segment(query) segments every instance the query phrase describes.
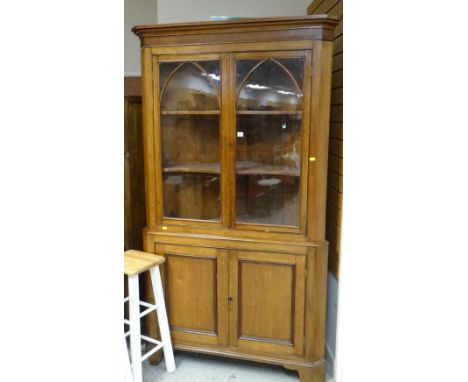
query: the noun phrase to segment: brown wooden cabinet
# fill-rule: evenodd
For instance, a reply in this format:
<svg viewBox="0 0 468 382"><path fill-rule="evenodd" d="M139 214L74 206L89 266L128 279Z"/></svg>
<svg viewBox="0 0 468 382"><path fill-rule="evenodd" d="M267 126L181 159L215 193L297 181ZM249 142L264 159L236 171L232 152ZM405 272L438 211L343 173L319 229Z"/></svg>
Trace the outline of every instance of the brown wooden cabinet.
<svg viewBox="0 0 468 382"><path fill-rule="evenodd" d="M142 43L144 141L147 224L144 234L144 250L165 256L167 260L163 271L171 331L176 349L272 363L298 370L302 381L324 382L324 342L327 254L328 244L325 240L325 210L331 66L331 37L337 19L325 16L294 17L142 26L133 28Z"/></svg>

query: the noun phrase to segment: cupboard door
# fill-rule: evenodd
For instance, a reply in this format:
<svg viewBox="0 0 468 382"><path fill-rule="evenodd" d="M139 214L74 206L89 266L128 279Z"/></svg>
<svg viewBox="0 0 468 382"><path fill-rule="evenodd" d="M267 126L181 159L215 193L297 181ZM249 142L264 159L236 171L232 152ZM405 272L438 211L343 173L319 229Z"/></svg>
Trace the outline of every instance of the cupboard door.
<svg viewBox="0 0 468 382"><path fill-rule="evenodd" d="M305 195L304 171L306 167L302 153L307 150L307 142L304 138L307 133L304 96L306 60L304 53L298 52L299 57L288 57L272 55L271 57L256 58L253 52L250 58L241 58L239 54L235 62L236 72L236 221L237 225L271 225L293 227L303 227L301 213L302 195Z"/></svg>
<svg viewBox="0 0 468 382"><path fill-rule="evenodd" d="M227 251L209 248L156 244L156 253L165 257L166 261L163 269L165 290L169 324L171 329L171 335L175 343L189 343L219 345L226 345L228 336L227 328L228 324L227 310L228 306L228 288Z"/></svg>
<svg viewBox="0 0 468 382"><path fill-rule="evenodd" d="M220 165L221 151L221 59L202 59L198 58L159 62L158 67L160 144L162 168L162 215L164 219L184 219L221 222L221 169Z"/></svg>
<svg viewBox="0 0 468 382"><path fill-rule="evenodd" d="M230 344L237 347L273 353L294 354L298 355L303 354L304 321L305 281L305 256L257 252L237 251L232 251L229 256L229 271L230 279L229 283L230 319Z"/></svg>

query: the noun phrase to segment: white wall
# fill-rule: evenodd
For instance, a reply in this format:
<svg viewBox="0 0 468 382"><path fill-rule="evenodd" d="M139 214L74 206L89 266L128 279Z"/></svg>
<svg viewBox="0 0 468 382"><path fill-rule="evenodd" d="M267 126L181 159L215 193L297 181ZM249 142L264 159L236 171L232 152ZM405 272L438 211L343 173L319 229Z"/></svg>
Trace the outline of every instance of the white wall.
<svg viewBox="0 0 468 382"><path fill-rule="evenodd" d="M124 0L124 30L125 58L124 71L126 76L137 76L141 74L140 61L139 40L131 31L132 27L139 24L148 24L178 22L209 20L210 16L266 17L304 15L311 0L212 0Z"/></svg>
<svg viewBox="0 0 468 382"><path fill-rule="evenodd" d="M158 0L158 23L164 23L209 20L211 16L227 16L250 17L265 17L284 16L305 15L312 0Z"/></svg>
<svg viewBox="0 0 468 382"><path fill-rule="evenodd" d="M157 23L157 0L124 0L124 72L128 76L139 76L141 72L140 61L140 55L139 40L131 31L132 27L139 24L153 24Z"/></svg>

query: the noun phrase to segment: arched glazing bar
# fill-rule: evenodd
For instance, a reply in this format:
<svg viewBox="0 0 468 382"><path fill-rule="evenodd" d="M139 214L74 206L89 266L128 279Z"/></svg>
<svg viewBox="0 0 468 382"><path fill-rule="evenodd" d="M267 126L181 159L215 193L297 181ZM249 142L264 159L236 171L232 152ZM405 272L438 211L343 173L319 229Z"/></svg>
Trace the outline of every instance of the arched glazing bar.
<svg viewBox="0 0 468 382"><path fill-rule="evenodd" d="M206 110L208 105L210 110L219 110L221 99L219 88L214 79L220 81L220 77L206 71L202 65L195 61L186 61L181 63L173 69L164 81L160 91L160 102L161 110L168 110L168 106L172 106L170 100L168 102L167 98L172 98L177 99L178 106L190 110Z"/></svg>
<svg viewBox="0 0 468 382"><path fill-rule="evenodd" d="M276 59L271 58L260 61L249 70L238 86L237 91L237 107L238 111L244 110L299 111L301 106L302 90L295 77L288 68ZM245 65L246 61L239 61L236 65Z"/></svg>

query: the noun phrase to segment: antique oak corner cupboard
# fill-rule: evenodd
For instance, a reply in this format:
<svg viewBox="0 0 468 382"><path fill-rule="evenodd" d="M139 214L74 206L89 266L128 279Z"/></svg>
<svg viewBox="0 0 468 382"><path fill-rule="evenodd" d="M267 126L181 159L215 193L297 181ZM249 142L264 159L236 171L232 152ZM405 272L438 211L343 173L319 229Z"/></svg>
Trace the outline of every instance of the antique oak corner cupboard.
<svg viewBox="0 0 468 382"><path fill-rule="evenodd" d="M176 349L276 364L298 371L302 382L323 382L327 259L328 244L325 240L325 214L332 48L332 31L338 20L328 16L303 16L175 24L138 26L132 30L141 38L146 208L148 225L144 233L144 250L166 257L164 275L171 334ZM154 331L154 323L149 322L150 331Z"/></svg>

